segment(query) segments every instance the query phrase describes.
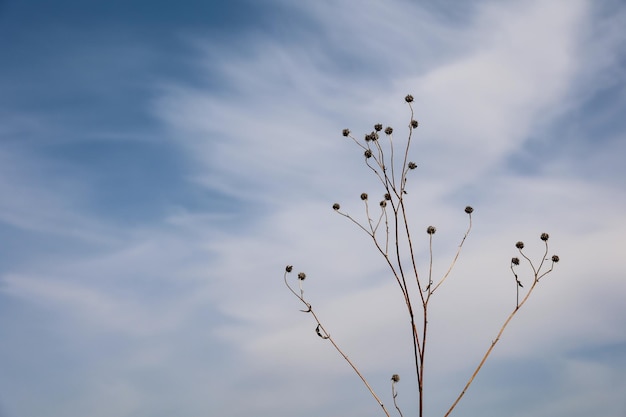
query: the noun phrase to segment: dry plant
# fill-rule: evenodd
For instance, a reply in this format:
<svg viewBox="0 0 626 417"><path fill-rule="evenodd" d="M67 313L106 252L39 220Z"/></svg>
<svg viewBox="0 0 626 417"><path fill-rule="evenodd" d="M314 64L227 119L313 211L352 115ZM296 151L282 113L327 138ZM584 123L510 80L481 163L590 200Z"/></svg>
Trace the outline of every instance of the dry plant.
<svg viewBox="0 0 626 417"><path fill-rule="evenodd" d="M371 207L368 193L361 193L360 198L364 203L365 220L361 221L342 211L338 203L333 204L334 211L352 222L369 237L389 268L391 276L395 281L402 296L410 319L410 330L412 337L414 364L417 381L418 417L424 417L424 389L425 379L424 368L427 350L429 305L431 298L448 278L457 261L463 246L471 230L473 207L467 206L464 210L468 217L468 227L445 274L437 280L433 275L433 238L437 229L433 226L427 226L429 261L426 278L419 274L413 237L414 230L409 225L407 202L405 200L408 177L417 167L416 163L409 161L409 153L414 132L418 125L412 105L413 97L409 94L405 98L411 113L408 129L408 137L400 155L396 155L393 137L393 128L376 124L373 131L365 136L362 141L355 138L347 128L342 131L343 136L351 139L363 152L364 162L383 188L382 199L376 204L379 208ZM512 257L510 266L515 280L516 300L515 305L460 393L444 415L450 415L473 381L511 321L532 294L540 280L552 271L559 258L556 254L548 258L548 233L541 233L540 238L546 248L540 260L534 262L523 252L524 243L520 241L515 244L520 256L530 267L532 281L525 289L516 271L520 263L520 257ZM352 368L386 415L390 416L389 411L360 370L337 344L317 315L312 305L305 297L303 287L306 276L304 272L297 273L297 285L289 282L288 275L294 268L288 264L284 274L284 281L289 290L306 306L300 311L311 314L316 323L315 331L318 336L328 341ZM397 373L390 378L393 403L400 417L404 417L396 401L397 396L396 385L400 379ZM381 139L381 130L387 139Z"/></svg>

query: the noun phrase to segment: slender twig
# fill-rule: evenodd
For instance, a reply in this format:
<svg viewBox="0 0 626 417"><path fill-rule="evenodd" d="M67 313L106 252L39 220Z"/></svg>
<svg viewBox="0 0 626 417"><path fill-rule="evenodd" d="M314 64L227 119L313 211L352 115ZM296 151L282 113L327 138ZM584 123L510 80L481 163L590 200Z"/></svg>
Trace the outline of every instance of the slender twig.
<svg viewBox="0 0 626 417"><path fill-rule="evenodd" d="M432 246L433 240L433 234L435 233L429 233L429 266L428 279L428 283L427 288L423 291L428 291L429 295L432 293L431 288L433 283L432 278L433 255L433 244Z"/></svg>
<svg viewBox="0 0 626 417"><path fill-rule="evenodd" d="M464 243L470 232L472 227L472 217L471 210L468 214L469 218L469 224L468 228L463 237L458 247L457 251L453 260L446 273L438 283L434 287L430 293L431 296L435 291L447 278L451 272L456 263L459 256ZM466 208L466 212L472 208L468 206Z"/></svg>
<svg viewBox="0 0 626 417"><path fill-rule="evenodd" d="M292 267L288 266L284 274L284 282L291 292L303 303L307 306L307 310L300 310L312 315L317 324L316 332L321 338L330 342L336 350L352 368L359 377L370 393L378 403L387 417L391 417L388 412L383 403L374 391L366 379L355 365L337 344L326 329L324 327L317 315L313 309L311 304L305 300L303 296L302 283L304 274L300 273L298 279L300 282L300 287L301 295L298 295L289 284L287 280L287 275L290 271Z"/></svg>
<svg viewBox="0 0 626 417"><path fill-rule="evenodd" d="M398 394L395 388L396 383L399 382L400 378L398 374L394 374L391 379L392 383L391 382L392 396L394 405L400 416L400 417L404 417L403 416L402 412L397 403L396 399Z"/></svg>

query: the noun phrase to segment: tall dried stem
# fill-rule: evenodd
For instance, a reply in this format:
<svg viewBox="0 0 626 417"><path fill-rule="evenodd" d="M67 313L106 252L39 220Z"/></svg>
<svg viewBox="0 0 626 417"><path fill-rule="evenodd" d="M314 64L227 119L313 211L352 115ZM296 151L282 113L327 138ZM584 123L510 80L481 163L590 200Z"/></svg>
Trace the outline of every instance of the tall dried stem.
<svg viewBox="0 0 626 417"><path fill-rule="evenodd" d="M351 139L363 152L366 167L371 170L384 189L384 196L379 204L381 211L376 218L372 219L368 193L361 193L360 198L364 202L365 218L363 222L343 211L338 203L333 204L334 211L346 218L369 236L378 252L382 256L399 288L409 316L413 348L414 364L417 383L418 417L424 417L424 402L426 344L428 332L428 309L431 298L449 277L458 260L462 248L472 228L472 206L464 207L469 219L469 225L445 274L436 281L433 276L433 238L437 228L430 226L426 229L429 239L428 251L429 259L427 280L423 281L419 274L413 234L409 223L409 212L405 199L409 173L417 168L417 164L408 160L413 136L418 123L414 118L413 97L408 94L405 98L411 114L407 141L404 145L401 165L396 166L395 151L397 144L393 139L393 128L387 126L384 130L387 140L382 140L379 134L383 129L382 123L374 125L374 130L361 141L354 137L348 128L343 130L343 136ZM451 413L472 383L511 320L528 299L541 278L550 272L559 259L555 254L552 258L552 265L547 271L542 272L548 249L547 242L548 236L545 232L540 239L546 243L544 256L537 266L522 252L524 246L521 241L516 244L521 256L528 262L534 275L534 279L523 300L519 302L519 289L523 287L514 269L519 263L519 258L513 258L510 263L516 282L516 302L514 310L510 313L465 386L445 415L447 417ZM302 290L303 273L299 274L300 294L289 285L286 276L292 267L288 266L285 275L285 283L292 293L308 308L300 311L311 313L317 324L316 334L329 342L349 364L381 407L386 416L390 416L378 396L355 365L344 353L330 336L307 301ZM400 377L395 373L392 378L392 396L394 405L401 417L402 413L396 401L397 393L395 387ZM411 294L416 294L420 304L415 304ZM380 229L383 219L385 227Z"/></svg>

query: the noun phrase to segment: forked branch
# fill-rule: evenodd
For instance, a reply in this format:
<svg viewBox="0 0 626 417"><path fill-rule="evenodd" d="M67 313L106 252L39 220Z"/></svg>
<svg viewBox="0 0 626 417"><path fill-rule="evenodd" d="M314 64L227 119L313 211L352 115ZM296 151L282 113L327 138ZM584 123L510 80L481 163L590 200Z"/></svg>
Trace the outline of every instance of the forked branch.
<svg viewBox="0 0 626 417"><path fill-rule="evenodd" d="M481 360L459 395L443 417L448 417L465 394L467 390L472 383L501 337L503 333L513 318L519 311L529 298L535 289L540 279L552 271L555 263L559 262L559 258L556 254L551 257L552 264L548 270L542 273L542 268L548 252L548 243L549 235L542 232L541 239L545 244L545 251L541 259L540 265L536 268L532 260L523 253L524 243L520 241L515 244L520 253L527 261L533 272L533 281L525 296L521 302L517 302L515 307L509 315L501 327L496 337L491 343ZM511 267L516 280L516 290L518 295L521 284L516 273L512 267L519 265L519 258L512 258Z"/></svg>

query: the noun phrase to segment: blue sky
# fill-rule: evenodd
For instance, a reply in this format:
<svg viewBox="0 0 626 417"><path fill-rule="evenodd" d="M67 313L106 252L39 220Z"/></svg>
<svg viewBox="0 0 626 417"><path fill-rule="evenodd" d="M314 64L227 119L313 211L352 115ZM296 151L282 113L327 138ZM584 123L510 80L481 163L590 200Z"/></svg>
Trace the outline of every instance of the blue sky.
<svg viewBox="0 0 626 417"><path fill-rule="evenodd" d="M455 412L464 416L614 417L626 414L625 266L621 241L626 233L626 121L626 9L620 1L442 1L286 1L61 1L3 0L0 8L0 417L35 416L346 416L381 415L348 366L313 333L314 325L283 286L282 273L287 263L307 272L307 293L334 335L391 407L389 377L400 373L399 401L408 416L416 410L410 356L400 296L368 241L330 208L336 200L351 213L360 213L359 194L380 192L362 164L360 152L340 135L343 127L364 135L377 121L401 131L410 117L403 96L412 93L419 126L411 155L419 167L409 187L415 230L438 226L435 271L443 271L465 228L464 205L475 206L473 230L448 285L433 305L426 408L430 415L443 415L493 337L515 298L508 264L516 241L523 240L531 253L541 253L540 232L549 232L551 248L562 260L506 332L495 352ZM417 253L425 259L426 234Z"/></svg>

